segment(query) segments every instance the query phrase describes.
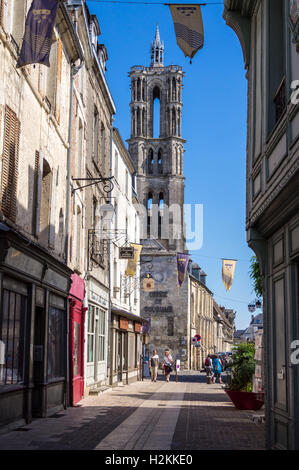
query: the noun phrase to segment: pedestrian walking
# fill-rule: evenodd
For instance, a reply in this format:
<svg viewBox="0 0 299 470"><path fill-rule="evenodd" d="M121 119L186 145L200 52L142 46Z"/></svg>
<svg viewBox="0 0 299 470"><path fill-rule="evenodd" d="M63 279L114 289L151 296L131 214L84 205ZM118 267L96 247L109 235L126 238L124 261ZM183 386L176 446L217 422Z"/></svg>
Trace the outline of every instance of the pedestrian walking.
<svg viewBox="0 0 299 470"><path fill-rule="evenodd" d="M205 361L205 368L207 376L211 376L212 374L212 360L210 355L208 355Z"/></svg>
<svg viewBox="0 0 299 470"><path fill-rule="evenodd" d="M159 362L159 357L156 350L154 348L152 356L150 358L151 373L152 381L156 382L157 378Z"/></svg>
<svg viewBox="0 0 299 470"><path fill-rule="evenodd" d="M222 383L221 377L222 369L221 363L218 355L216 355L216 356L213 360L213 375L214 373L213 379L213 383L216 383L216 380L218 377L219 383Z"/></svg>
<svg viewBox="0 0 299 470"><path fill-rule="evenodd" d="M165 378L166 382L169 382L170 377L170 373L171 373L173 369L172 368L173 360L171 355L170 354L169 350L165 350L165 353L163 361L163 367L165 375Z"/></svg>

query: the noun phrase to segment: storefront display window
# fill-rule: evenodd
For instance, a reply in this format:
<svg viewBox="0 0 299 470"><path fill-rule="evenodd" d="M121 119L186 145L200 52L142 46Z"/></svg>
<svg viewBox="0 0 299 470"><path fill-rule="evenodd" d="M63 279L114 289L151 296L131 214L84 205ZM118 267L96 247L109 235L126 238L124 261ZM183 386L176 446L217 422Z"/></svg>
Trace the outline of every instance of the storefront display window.
<svg viewBox="0 0 299 470"><path fill-rule="evenodd" d="M88 322L87 343L87 361L88 363L93 362L94 358L94 307L90 305L89 304L88 311Z"/></svg>
<svg viewBox="0 0 299 470"><path fill-rule="evenodd" d="M99 320L98 344L98 361L104 361L105 359L105 312L102 310L97 308L97 312Z"/></svg>
<svg viewBox="0 0 299 470"><path fill-rule="evenodd" d="M48 379L52 379L64 377L64 363L63 359L65 355L64 346L64 311L50 305L49 312L49 325L48 348Z"/></svg>
<svg viewBox="0 0 299 470"><path fill-rule="evenodd" d="M27 297L5 289L3 291L3 314L1 319L0 317L0 384L13 384L22 383L24 379L25 342L25 329L27 313Z"/></svg>

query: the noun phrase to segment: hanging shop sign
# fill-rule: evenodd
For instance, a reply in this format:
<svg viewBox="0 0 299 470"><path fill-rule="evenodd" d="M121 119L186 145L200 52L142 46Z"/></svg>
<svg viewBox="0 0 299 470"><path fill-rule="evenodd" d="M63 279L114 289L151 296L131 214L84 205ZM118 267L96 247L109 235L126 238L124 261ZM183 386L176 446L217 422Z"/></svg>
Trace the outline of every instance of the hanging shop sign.
<svg viewBox="0 0 299 470"><path fill-rule="evenodd" d="M119 250L119 259L133 259L134 257L134 248L132 247L120 247Z"/></svg>
<svg viewBox="0 0 299 470"><path fill-rule="evenodd" d="M119 328L124 330L128 330L128 320L125 318L120 317L119 322Z"/></svg>

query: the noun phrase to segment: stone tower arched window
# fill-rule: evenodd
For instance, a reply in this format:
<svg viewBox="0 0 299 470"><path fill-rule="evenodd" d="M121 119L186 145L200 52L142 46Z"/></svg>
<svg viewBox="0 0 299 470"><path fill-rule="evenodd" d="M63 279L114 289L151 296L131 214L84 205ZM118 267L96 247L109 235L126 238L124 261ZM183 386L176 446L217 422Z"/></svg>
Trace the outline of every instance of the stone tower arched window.
<svg viewBox="0 0 299 470"><path fill-rule="evenodd" d="M148 165L148 172L149 174L153 174L154 160L153 148L152 150L150 147L148 154L148 161L147 159Z"/></svg>
<svg viewBox="0 0 299 470"><path fill-rule="evenodd" d="M152 116L152 128L153 134L151 135L155 138L156 138L160 136L160 88L156 85L153 90L153 100L152 107L153 111Z"/></svg>
<svg viewBox="0 0 299 470"><path fill-rule="evenodd" d="M171 134L175 136L176 134L176 111L174 107L172 110L172 130Z"/></svg>
<svg viewBox="0 0 299 470"><path fill-rule="evenodd" d="M158 172L159 174L163 174L163 154L161 149L159 149L158 152Z"/></svg>

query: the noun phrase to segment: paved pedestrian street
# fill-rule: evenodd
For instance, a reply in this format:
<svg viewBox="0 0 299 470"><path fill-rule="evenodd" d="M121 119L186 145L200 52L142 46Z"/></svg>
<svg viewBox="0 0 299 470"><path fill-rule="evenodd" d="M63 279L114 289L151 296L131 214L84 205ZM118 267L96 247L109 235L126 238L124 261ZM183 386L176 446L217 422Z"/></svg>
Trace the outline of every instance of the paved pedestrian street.
<svg viewBox="0 0 299 470"><path fill-rule="evenodd" d="M261 450L265 449L264 434L264 425L254 422L250 419L255 412L236 410L219 384L206 385L205 374L193 373L180 376L178 382L172 377L170 383L165 383L161 376L155 384L148 379L143 381L109 390L97 396L88 396L75 407L69 408L45 419L36 419L29 425L1 435L0 449L17 450L141 450Z"/></svg>

